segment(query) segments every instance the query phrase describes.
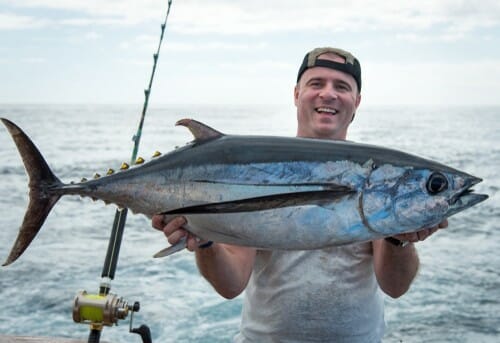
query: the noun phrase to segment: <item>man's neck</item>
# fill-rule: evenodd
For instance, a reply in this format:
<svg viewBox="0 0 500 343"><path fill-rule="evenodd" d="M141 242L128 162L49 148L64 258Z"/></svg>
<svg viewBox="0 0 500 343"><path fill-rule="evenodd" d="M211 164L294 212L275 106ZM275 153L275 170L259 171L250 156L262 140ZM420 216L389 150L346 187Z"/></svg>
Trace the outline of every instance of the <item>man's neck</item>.
<svg viewBox="0 0 500 343"><path fill-rule="evenodd" d="M312 135L302 134L299 131L297 134L297 137L302 138L320 139L327 140L344 140L348 139L346 138L347 134L339 135L324 136L311 134Z"/></svg>

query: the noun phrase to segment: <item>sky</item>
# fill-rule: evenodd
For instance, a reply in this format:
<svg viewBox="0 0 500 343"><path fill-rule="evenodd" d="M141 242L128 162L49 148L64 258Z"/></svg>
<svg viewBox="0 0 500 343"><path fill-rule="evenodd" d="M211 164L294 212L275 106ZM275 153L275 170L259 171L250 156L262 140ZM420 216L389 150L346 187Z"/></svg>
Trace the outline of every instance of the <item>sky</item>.
<svg viewBox="0 0 500 343"><path fill-rule="evenodd" d="M150 104L292 104L297 70L306 52L317 46L335 46L351 51L361 61L363 77L362 103L372 105L500 105L500 1L430 0L341 1L333 0L173 0L152 89ZM167 7L168 0L0 0L0 103L142 104L148 83Z"/></svg>

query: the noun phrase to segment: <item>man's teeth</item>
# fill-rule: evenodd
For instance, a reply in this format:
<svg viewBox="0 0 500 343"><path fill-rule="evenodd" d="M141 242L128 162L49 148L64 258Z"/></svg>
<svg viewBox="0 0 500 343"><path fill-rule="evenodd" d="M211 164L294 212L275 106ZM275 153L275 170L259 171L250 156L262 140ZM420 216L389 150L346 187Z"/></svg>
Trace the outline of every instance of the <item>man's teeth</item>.
<svg viewBox="0 0 500 343"><path fill-rule="evenodd" d="M319 108L318 107L317 112L325 112L333 114L335 114L338 112L334 109L328 108Z"/></svg>

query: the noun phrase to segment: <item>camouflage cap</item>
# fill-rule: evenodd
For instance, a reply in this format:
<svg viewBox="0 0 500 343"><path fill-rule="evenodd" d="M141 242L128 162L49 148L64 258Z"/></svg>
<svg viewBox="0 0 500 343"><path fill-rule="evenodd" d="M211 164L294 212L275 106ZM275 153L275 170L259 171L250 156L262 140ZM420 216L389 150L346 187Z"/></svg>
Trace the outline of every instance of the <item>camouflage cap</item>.
<svg viewBox="0 0 500 343"><path fill-rule="evenodd" d="M342 71L354 77L358 87L358 91L361 91L361 67L359 61L349 52L341 49L328 47L314 49L306 54L300 67L298 72L297 81L298 83L304 71L310 68L319 66ZM321 55L326 53L332 53L345 58L345 63L332 61L324 59L318 58Z"/></svg>

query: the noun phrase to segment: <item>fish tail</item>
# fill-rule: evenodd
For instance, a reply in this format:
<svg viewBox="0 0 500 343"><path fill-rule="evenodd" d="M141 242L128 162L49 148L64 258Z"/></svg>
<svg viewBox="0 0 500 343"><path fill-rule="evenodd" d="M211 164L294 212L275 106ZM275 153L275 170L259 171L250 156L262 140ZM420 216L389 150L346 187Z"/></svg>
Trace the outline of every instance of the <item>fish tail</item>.
<svg viewBox="0 0 500 343"><path fill-rule="evenodd" d="M29 204L17 237L8 257L3 266L9 265L13 262L25 251L37 234L51 210L61 196L60 194L51 194L50 188L55 186L62 185L61 181L55 176L39 151L31 140L17 125L6 119L0 118L10 133L15 143L23 161L26 170L29 177Z"/></svg>

